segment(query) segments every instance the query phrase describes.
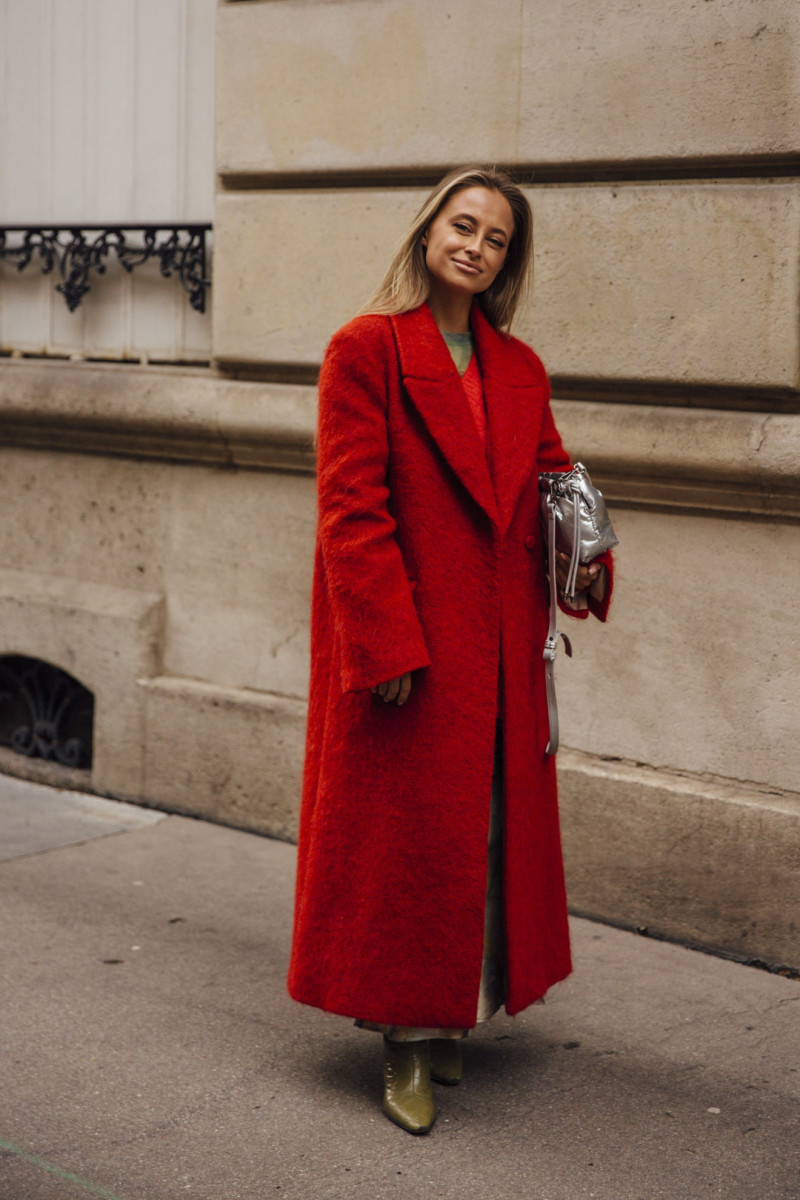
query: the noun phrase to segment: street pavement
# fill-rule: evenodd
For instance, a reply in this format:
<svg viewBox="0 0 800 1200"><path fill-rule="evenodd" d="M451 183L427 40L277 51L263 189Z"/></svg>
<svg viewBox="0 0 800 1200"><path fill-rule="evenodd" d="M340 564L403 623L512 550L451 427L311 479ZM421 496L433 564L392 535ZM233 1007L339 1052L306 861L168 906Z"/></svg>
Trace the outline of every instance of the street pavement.
<svg viewBox="0 0 800 1200"><path fill-rule="evenodd" d="M0 1200L266 1200L656 1200L800 1200L800 982L584 920L573 920L575 973L540 1004L514 1019L499 1015L465 1043L465 1080L457 1088L437 1088L438 1120L430 1136L415 1138L388 1123L380 1112L379 1038L337 1018L292 1003L285 992L295 854L293 846L220 826L4 778L0 780Z"/></svg>

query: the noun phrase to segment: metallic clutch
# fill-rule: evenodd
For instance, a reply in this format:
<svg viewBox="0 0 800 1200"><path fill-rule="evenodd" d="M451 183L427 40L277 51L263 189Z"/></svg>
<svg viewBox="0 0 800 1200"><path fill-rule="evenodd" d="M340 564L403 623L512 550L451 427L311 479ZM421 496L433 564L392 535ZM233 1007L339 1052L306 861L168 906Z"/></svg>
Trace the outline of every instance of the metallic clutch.
<svg viewBox="0 0 800 1200"><path fill-rule="evenodd" d="M563 594L566 600L574 600L578 566L589 563L600 554L618 544L602 495L592 483L585 467L579 462L570 471L539 474L540 505L545 537L548 549L548 564L550 595L550 616L548 633L543 653L544 660L550 734L545 753L553 756L558 748L559 736L554 667L559 636L563 638L567 655L572 656L571 642L567 636L557 630L556 548L571 555L567 581Z"/></svg>
<svg viewBox="0 0 800 1200"><path fill-rule="evenodd" d="M571 555L570 569L565 589L566 599L574 599L578 565L589 563L600 554L612 548L618 544L601 492L594 486L584 465L579 462L569 471L542 473L539 477L541 515L546 537L551 513L555 524L555 548Z"/></svg>

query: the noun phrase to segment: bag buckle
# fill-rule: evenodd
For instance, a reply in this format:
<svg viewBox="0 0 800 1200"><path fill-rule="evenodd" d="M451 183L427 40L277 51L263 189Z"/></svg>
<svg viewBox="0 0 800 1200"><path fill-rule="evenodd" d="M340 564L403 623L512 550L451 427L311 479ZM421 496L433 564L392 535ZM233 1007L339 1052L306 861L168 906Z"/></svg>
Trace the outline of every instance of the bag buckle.
<svg viewBox="0 0 800 1200"><path fill-rule="evenodd" d="M566 655L571 658L573 654L571 641L568 635L561 631L557 630L554 636L547 636L543 651L543 657L546 661L555 662L556 658L559 638L563 639Z"/></svg>

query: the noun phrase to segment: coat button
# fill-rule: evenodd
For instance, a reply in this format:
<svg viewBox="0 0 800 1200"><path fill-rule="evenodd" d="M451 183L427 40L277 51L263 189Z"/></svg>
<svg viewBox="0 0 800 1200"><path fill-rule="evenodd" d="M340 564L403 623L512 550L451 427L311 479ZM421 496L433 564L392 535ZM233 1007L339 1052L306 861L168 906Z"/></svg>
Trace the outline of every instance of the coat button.
<svg viewBox="0 0 800 1200"><path fill-rule="evenodd" d="M532 551L536 544L536 540L534 535L530 534L525 537L524 543L527 550Z"/></svg>

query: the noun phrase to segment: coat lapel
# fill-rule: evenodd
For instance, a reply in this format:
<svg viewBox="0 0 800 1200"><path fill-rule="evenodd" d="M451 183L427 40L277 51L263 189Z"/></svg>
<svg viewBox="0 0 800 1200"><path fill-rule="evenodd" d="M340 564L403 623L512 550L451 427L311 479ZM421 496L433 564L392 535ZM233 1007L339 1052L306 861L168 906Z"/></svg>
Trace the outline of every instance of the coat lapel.
<svg viewBox="0 0 800 1200"><path fill-rule="evenodd" d="M498 506L498 528L502 536L506 533L523 489L536 468L543 407L547 400L546 387L534 375L530 364L519 344L491 326L478 307L474 304L471 317L472 329L482 373L488 421L488 459Z"/></svg>
<svg viewBox="0 0 800 1200"><path fill-rule="evenodd" d="M406 390L436 444L452 469L473 498L487 514L494 524L498 526L498 509L487 459L465 397L462 384L449 352L426 304L417 309L390 317L397 346L401 373Z"/></svg>

